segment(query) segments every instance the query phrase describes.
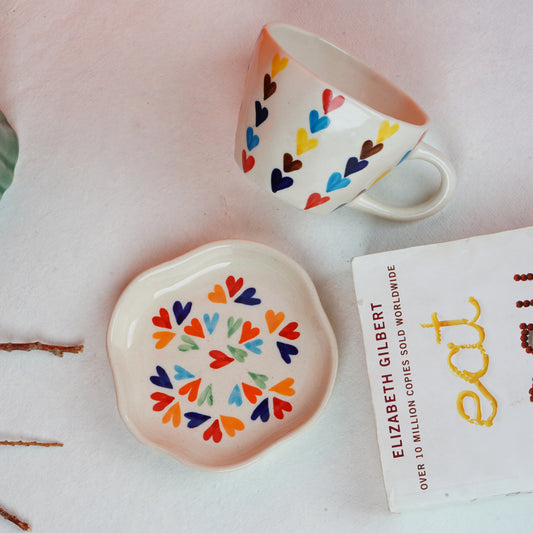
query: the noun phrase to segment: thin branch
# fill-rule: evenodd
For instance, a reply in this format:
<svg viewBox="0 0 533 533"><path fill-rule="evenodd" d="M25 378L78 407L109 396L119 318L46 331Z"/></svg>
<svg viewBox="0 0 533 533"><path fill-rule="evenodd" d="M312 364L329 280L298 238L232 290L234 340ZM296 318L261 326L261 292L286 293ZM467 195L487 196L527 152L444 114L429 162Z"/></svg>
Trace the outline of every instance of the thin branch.
<svg viewBox="0 0 533 533"><path fill-rule="evenodd" d="M0 350L9 352L14 351L28 351L37 350L49 352L59 357L63 357L63 353L81 353L84 347L83 345L67 346L62 346L45 344L35 341L37 342L25 343L0 343Z"/></svg>
<svg viewBox="0 0 533 533"><path fill-rule="evenodd" d="M1 507L0 508L0 516L11 522L17 526L21 529L25 531L31 531L31 528L28 523L21 521L19 518L12 514L7 512L6 510Z"/></svg>
<svg viewBox="0 0 533 533"><path fill-rule="evenodd" d="M62 447L64 443L56 442L50 442L28 441L11 441L3 440L5 441L0 441L0 445L13 446L31 446L52 447Z"/></svg>

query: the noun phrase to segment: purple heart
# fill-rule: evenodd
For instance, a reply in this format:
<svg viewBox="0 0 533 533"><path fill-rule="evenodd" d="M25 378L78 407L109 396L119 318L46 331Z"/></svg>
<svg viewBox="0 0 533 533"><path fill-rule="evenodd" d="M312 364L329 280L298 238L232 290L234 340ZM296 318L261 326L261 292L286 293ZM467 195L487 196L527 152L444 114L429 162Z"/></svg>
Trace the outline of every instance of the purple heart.
<svg viewBox="0 0 533 533"><path fill-rule="evenodd" d="M344 178L363 169L368 165L368 161L366 160L359 161L357 157L350 157L347 162L345 169Z"/></svg>
<svg viewBox="0 0 533 533"><path fill-rule="evenodd" d="M184 413L184 416L189 419L189 421L186 427L193 428L197 427L204 423L211 418L210 416L195 412L186 412L188 413Z"/></svg>
<svg viewBox="0 0 533 533"><path fill-rule="evenodd" d="M255 124L257 128L259 126L267 119L268 115L268 110L266 107L262 107L260 102L259 101L255 101L255 105L256 119Z"/></svg>
<svg viewBox="0 0 533 533"><path fill-rule="evenodd" d="M181 325L185 319L186 319L190 312L192 307L192 302L187 302L184 307L180 301L175 301L173 305L173 312L176 319L178 325Z"/></svg>
<svg viewBox="0 0 533 533"><path fill-rule="evenodd" d="M172 389L173 387L171 382L164 368L160 366L156 366L157 375L151 376L150 380L154 385L165 388Z"/></svg>
<svg viewBox="0 0 533 533"><path fill-rule="evenodd" d="M268 403L268 398L266 398L259 403L252 413L251 418L253 420L255 420L260 417L262 422L268 422L270 415Z"/></svg>
<svg viewBox="0 0 533 533"><path fill-rule="evenodd" d="M290 344L284 343L277 341L277 346L283 361L290 365L291 361L291 356L298 354L298 348L295 346Z"/></svg>
<svg viewBox="0 0 533 533"><path fill-rule="evenodd" d="M291 187L293 184L293 179L287 176L283 176L281 170L276 168L272 171L271 178L271 188L274 193L287 188Z"/></svg>

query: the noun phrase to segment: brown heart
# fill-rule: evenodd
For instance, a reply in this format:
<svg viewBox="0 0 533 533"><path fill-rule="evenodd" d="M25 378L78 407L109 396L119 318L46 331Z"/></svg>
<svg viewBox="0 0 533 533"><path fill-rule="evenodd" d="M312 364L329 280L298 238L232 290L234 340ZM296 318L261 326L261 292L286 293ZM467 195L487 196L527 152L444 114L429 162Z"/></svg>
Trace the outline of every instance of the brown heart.
<svg viewBox="0 0 533 533"><path fill-rule="evenodd" d="M366 159L376 154L382 150L384 144L380 143L375 146L371 140L368 140L363 143L360 155L360 159Z"/></svg>
<svg viewBox="0 0 533 533"><path fill-rule="evenodd" d="M283 159L283 168L285 172L290 172L295 171L301 169L303 165L302 161L298 160L297 158L295 161L290 153L285 153Z"/></svg>
<svg viewBox="0 0 533 533"><path fill-rule="evenodd" d="M277 84L271 80L271 76L267 73L264 78L264 100L266 100L275 93L277 88Z"/></svg>

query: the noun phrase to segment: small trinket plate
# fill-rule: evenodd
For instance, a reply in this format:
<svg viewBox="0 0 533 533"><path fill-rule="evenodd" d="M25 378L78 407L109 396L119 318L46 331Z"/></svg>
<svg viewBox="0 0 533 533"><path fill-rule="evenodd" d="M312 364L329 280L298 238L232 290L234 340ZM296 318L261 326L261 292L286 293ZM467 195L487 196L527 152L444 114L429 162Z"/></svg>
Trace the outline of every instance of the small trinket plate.
<svg viewBox="0 0 533 533"><path fill-rule="evenodd" d="M210 470L230 470L251 462L277 443L313 422L326 403L333 388L338 358L336 341L313 284L306 272L291 259L267 246L247 241L219 241L202 247L141 274L125 289L116 306L108 328L107 347L116 387L119 410L126 425L141 442L167 452L184 463Z"/></svg>

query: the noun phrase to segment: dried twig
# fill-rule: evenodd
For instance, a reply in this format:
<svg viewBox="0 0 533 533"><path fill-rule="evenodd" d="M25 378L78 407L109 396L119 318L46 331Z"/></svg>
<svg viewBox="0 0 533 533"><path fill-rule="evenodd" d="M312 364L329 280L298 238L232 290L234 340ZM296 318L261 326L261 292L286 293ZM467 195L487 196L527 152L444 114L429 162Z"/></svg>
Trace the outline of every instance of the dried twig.
<svg viewBox="0 0 533 533"><path fill-rule="evenodd" d="M11 441L3 440L5 441L0 441L0 445L13 446L31 446L52 447L62 447L64 443L54 442L50 442L28 441Z"/></svg>
<svg viewBox="0 0 533 533"><path fill-rule="evenodd" d="M25 351L40 350L49 352L59 357L63 357L63 353L81 353L84 347L83 345L67 346L62 346L45 344L35 341L37 342L25 343L0 343L0 350L9 352L14 351Z"/></svg>
<svg viewBox="0 0 533 533"><path fill-rule="evenodd" d="M21 521L19 518L12 514L8 512L0 506L0 516L11 522L17 526L21 529L25 531L31 531L31 528L28 523Z"/></svg>

